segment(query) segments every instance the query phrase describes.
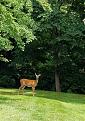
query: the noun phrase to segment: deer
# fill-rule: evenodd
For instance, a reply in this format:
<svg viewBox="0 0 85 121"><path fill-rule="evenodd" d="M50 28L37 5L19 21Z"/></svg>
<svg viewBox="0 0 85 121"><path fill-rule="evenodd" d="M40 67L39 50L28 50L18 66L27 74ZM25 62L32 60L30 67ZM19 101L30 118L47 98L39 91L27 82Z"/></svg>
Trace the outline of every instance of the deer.
<svg viewBox="0 0 85 121"><path fill-rule="evenodd" d="M36 80L24 79L20 79L20 84L21 86L19 88L19 93L21 89L23 91L26 86L28 87L32 87L32 92L34 97L35 89L36 85L37 86L39 78L41 75L42 74L38 74L38 76L35 72Z"/></svg>

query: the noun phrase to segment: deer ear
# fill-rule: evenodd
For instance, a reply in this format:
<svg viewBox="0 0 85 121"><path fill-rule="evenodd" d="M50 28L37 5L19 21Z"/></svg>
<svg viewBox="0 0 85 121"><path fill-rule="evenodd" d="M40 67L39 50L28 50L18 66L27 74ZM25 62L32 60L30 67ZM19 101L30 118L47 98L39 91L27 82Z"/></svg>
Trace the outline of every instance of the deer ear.
<svg viewBox="0 0 85 121"><path fill-rule="evenodd" d="M37 75L35 72L35 77Z"/></svg>
<svg viewBox="0 0 85 121"><path fill-rule="evenodd" d="M38 75L41 76L41 74Z"/></svg>

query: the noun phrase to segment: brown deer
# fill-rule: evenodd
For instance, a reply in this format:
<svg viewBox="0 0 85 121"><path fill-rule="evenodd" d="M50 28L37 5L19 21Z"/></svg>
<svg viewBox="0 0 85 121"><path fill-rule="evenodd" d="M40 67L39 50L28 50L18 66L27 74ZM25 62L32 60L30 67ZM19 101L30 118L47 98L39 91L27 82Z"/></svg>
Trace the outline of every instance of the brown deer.
<svg viewBox="0 0 85 121"><path fill-rule="evenodd" d="M39 78L41 75L42 74L37 75L35 72L36 80L24 79L20 79L20 82L21 86L19 88L19 93L21 89L23 91L26 86L28 87L32 87L33 97L34 95L36 85L37 86Z"/></svg>

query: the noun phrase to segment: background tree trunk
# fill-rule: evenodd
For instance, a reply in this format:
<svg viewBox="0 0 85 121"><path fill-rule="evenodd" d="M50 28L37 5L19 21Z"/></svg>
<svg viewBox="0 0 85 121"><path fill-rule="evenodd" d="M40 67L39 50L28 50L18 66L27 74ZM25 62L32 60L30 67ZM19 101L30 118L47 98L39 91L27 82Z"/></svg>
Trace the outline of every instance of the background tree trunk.
<svg viewBox="0 0 85 121"><path fill-rule="evenodd" d="M60 84L59 76L56 70L55 71L55 82L56 92L60 92L61 91Z"/></svg>

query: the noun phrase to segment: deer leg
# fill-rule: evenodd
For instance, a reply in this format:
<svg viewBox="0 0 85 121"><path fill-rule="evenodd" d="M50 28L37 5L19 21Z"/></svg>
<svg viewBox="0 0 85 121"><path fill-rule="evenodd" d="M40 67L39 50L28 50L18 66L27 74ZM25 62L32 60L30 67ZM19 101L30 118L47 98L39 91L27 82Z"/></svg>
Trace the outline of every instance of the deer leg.
<svg viewBox="0 0 85 121"><path fill-rule="evenodd" d="M22 90L22 95L24 91L23 91L25 87L26 86L22 85L19 87L19 95L21 90Z"/></svg>
<svg viewBox="0 0 85 121"><path fill-rule="evenodd" d="M22 94L24 94L24 90L25 86L23 86L22 89Z"/></svg>
<svg viewBox="0 0 85 121"><path fill-rule="evenodd" d="M20 92L22 88L22 85L21 87L20 85L18 94L20 94Z"/></svg>
<svg viewBox="0 0 85 121"><path fill-rule="evenodd" d="M36 87L32 87L33 96L34 96L35 88Z"/></svg>

